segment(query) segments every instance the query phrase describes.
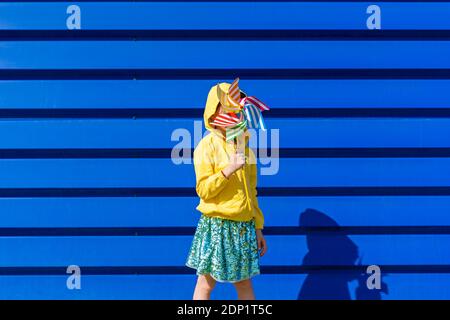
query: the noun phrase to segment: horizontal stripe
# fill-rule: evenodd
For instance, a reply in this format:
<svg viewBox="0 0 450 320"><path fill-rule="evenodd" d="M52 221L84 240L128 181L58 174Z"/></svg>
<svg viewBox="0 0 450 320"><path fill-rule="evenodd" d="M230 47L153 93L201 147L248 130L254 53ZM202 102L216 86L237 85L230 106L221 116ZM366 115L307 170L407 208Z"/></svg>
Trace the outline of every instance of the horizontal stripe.
<svg viewBox="0 0 450 320"><path fill-rule="evenodd" d="M98 228L102 230L111 228L121 230L125 227L125 232L136 227L157 230L154 228L191 228L196 226L201 213L196 210L199 200L198 196L184 197L173 194L173 197L139 196L107 197L6 197L0 198L0 228L38 229L43 228L70 228L82 228ZM314 210L326 215L340 227L376 227L401 227L450 227L450 196L298 196L286 197L258 196L259 205L266 217L265 232L273 227L298 227L302 216ZM309 223L308 227L322 227L327 225L325 220L314 220Z"/></svg>
<svg viewBox="0 0 450 320"><path fill-rule="evenodd" d="M367 157L372 158L391 158L424 157L450 157L450 148L335 148L337 149L329 148L284 148L278 150L280 157L285 158L343 158L350 157L365 158ZM263 148L262 153L266 152ZM0 158L1 156L1 150L0 152Z"/></svg>
<svg viewBox="0 0 450 320"><path fill-rule="evenodd" d="M113 29L101 30L0 30L0 41L37 41L60 40L82 41L89 40L97 41L106 40L123 40L127 41L132 40L179 40L183 41L196 40L288 40L300 40L304 39L308 40L329 41L349 40L350 41L371 40L375 41L380 40L390 40L394 41L405 40L418 40L422 41L433 40L450 40L450 30L334 30L306 30L270 29L271 25L267 25L268 29L248 30L243 29L241 30L174 30L113 30Z"/></svg>
<svg viewBox="0 0 450 320"><path fill-rule="evenodd" d="M171 118L167 119L141 119L137 120L125 119L91 119L77 120L69 119L59 120L37 119L0 121L0 136L10 137L0 140L0 149L93 149L92 152L97 149L171 149L186 148L186 156L190 157L190 149L194 148L206 132L201 121L194 119ZM379 150L395 150L406 153L411 152L419 155L421 150L425 152L447 152L442 150L438 151L426 148L450 148L450 119L398 119L394 118L374 119L360 118L356 119L319 119L274 118L266 119L268 144L262 140L265 136L253 131L250 146L254 148L273 148L290 149L315 151L318 156L321 150L340 149L344 152L354 153L351 149L368 148L366 152L376 155L372 148ZM288 151L299 156L304 151ZM265 157L261 151L258 156ZM144 151L152 153L155 151Z"/></svg>
<svg viewBox="0 0 450 320"><path fill-rule="evenodd" d="M133 2L144 3L161 2L165 3L178 2L184 3L197 2L203 3L204 2L213 2L211 3L220 2L224 2L224 0L155 0L98 0L94 2L98 2ZM423 2L423 0L387 0L383 1L389 3L392 2L398 2L400 3L405 2L410 3L419 2ZM281 0L276 2L296 3L310 2L310 0ZM35 3L52 2L60 2L60 0L27 0L27 2ZM316 0L315 2L321 3L322 2L329 3L338 2L343 2L342 0ZM426 3L445 3L450 2L449 0L431 0ZM274 2L274 0L252 0L252 2L259 3ZM225 2L249 2L249 0L228 0ZM359 0L348 0L344 2L349 2L351 3L355 2L357 3L361 2L365 3L365 1ZM15 3L16 2L23 2L23 0L11 0L7 2ZM92 2L92 0L81 0L77 2Z"/></svg>
<svg viewBox="0 0 450 320"><path fill-rule="evenodd" d="M80 69L30 69L23 68L19 69L0 69L0 80L84 80L88 79L93 80L137 80L156 79L160 80L175 79L204 79L231 78L237 75L244 79L356 79L450 79L450 69L441 69L437 68L427 69L399 68L365 69L361 68L349 69L335 68L329 69L325 68L317 69L297 69L293 68L285 69L276 69L272 68L258 69L240 69L236 68L232 70L222 69L187 69L90 69L86 68Z"/></svg>
<svg viewBox="0 0 450 320"><path fill-rule="evenodd" d="M81 7L83 29L173 29L177 30L190 29L265 29L269 26L278 29L294 28L307 29L362 29L367 28L365 21L371 17L365 10L371 3L362 2L332 1L313 3L304 3L296 1L281 2L271 1L240 1L232 3L225 1L193 1L172 3L165 1L161 3L156 1L148 2L143 1L118 3L101 1L84 2ZM379 5L382 9L382 23L383 29L424 29L449 28L448 19L450 9L447 3L420 2L392 3L383 1ZM22 5L5 2L2 7L4 29L62 29L67 28L66 24L60 23L61 19L70 18L69 14L65 14L67 3L55 4L43 2L38 4L29 3ZM236 12L246 12L246 19L242 19ZM111 19L96 19L105 15ZM173 19L167 19L168 15Z"/></svg>
<svg viewBox="0 0 450 320"><path fill-rule="evenodd" d="M269 274L283 274L326 273L353 272L351 271L365 272L367 269L367 265L357 266L307 266L303 265L301 266L262 266L262 272ZM379 265L379 266L383 273L450 273L450 265Z"/></svg>
<svg viewBox="0 0 450 320"><path fill-rule="evenodd" d="M0 92L2 99L0 106L0 116L35 117L65 117L64 113L67 108L67 117L98 117L102 118L135 116L144 117L184 117L202 117L206 96L211 86L217 82L233 80L216 78L208 80L143 80L139 81L127 80L18 80L14 81L6 80L1 81ZM294 116L315 117L313 109L317 109L317 116L343 117L347 115L351 117L359 112L360 116L412 117L417 116L431 117L448 115L450 100L450 80L372 80L368 79L352 80L286 80L261 79L257 80L244 79L240 81L242 87L250 94L263 98L265 103L272 107L270 112L266 112L265 117ZM377 109L390 109L385 112ZM403 113L400 109L409 109ZM440 115L438 109L444 109ZM290 111L284 109L295 109Z"/></svg>
<svg viewBox="0 0 450 320"><path fill-rule="evenodd" d="M19 108L12 109L0 108L0 118L5 118L60 119L69 118L92 119L125 119L130 118L134 119L159 118L172 118L175 114L177 118L196 118L200 119L203 115L204 109L173 108L173 109L166 108L162 109L155 108L149 109L142 108L136 109L121 109L117 108L111 109L104 108L98 109L88 108L72 109L67 108L59 109L39 109L35 108L31 109ZM264 115L264 118L357 118L361 117L378 118L450 118L450 108L300 108L296 109L292 108L278 108L271 110Z"/></svg>
<svg viewBox="0 0 450 320"><path fill-rule="evenodd" d="M192 235L162 236L34 236L1 237L0 249L8 254L0 257L0 267L59 267L74 264L83 267L110 266L184 266L193 239ZM260 261L261 266L298 266L302 265L313 266L355 266L360 256L364 265L446 265L450 264L450 256L445 254L450 242L450 234L420 234L382 235L378 234L352 235L318 233L306 235L265 235L269 250Z"/></svg>
<svg viewBox="0 0 450 320"><path fill-rule="evenodd" d="M62 299L73 300L109 299L120 300L132 299L145 300L161 300L161 306L165 305L162 299L191 300L195 284L196 277L193 273L184 275L87 275L81 277L81 290L68 290L66 285L67 275L13 275L0 277L0 299L17 299L58 300ZM447 273L394 273L381 278L387 286L388 294L382 293L379 298L386 300L411 299L434 299L441 300L450 299L450 278ZM253 285L258 299L271 301L280 299L289 300L296 300L308 274L264 274L254 278ZM317 290L306 290L311 294L321 294L325 299L329 293L337 294L334 290L329 290L329 279L341 275L348 276L344 274L325 273L316 276ZM378 292L360 290L365 287L358 284L357 278L348 282L347 280L343 282L345 290L348 286L348 293L352 299L367 299L367 294L374 300ZM232 285L222 285L218 284L212 294L212 299L225 300L236 300L236 291ZM357 296L355 292L361 292L363 297Z"/></svg>
<svg viewBox="0 0 450 320"><path fill-rule="evenodd" d="M257 150L262 154L278 153L280 158L421 158L444 157L450 157L450 148L297 148L267 149L261 148ZM126 158L170 158L172 154L173 150L178 154L182 149L170 149L166 148L144 149L133 148L121 149L84 149L71 148L67 149L0 149L0 159L103 159ZM192 158L193 151L192 149L190 158Z"/></svg>
<svg viewBox="0 0 450 320"><path fill-rule="evenodd" d="M450 164L450 158L270 158L264 158L260 157L258 163L258 187L365 187L369 186L376 187L445 187L449 186ZM195 187L195 172L192 164L174 164L171 159L128 159L4 159L0 164L1 188L94 188L147 187L151 188L168 187Z"/></svg>
<svg viewBox="0 0 450 320"><path fill-rule="evenodd" d="M0 228L0 237L7 237L30 236L37 237L60 236L180 236L193 235L195 232L195 227L118 227L114 228L110 227L98 227L80 228L69 227L65 228ZM273 227L269 226L264 228L265 235L330 235L410 235L431 235L450 234L450 226L353 226L341 227L343 226L329 227L325 226L309 227L277 226Z"/></svg>
<svg viewBox="0 0 450 320"><path fill-rule="evenodd" d="M94 275L186 275L195 274L195 270L182 266L160 266L156 267L148 266L130 266L110 267L112 266L98 267L80 266L82 280L84 276ZM261 275L311 274L332 274L337 275L341 273L366 272L368 265L354 266L333 266L260 266ZM394 274L446 274L450 273L450 265L379 265L380 269L385 273ZM5 276L18 275L22 276L33 275L60 275L69 276L66 271L68 266L62 266L60 267L0 267L0 276Z"/></svg>
<svg viewBox="0 0 450 320"><path fill-rule="evenodd" d="M113 187L107 188L0 188L0 197L14 198L31 197L73 197L77 198L82 197L187 197L193 197L197 196L194 188L163 188L127 187L125 188ZM258 196L282 197L286 197L335 196L446 196L450 195L450 186L410 187L398 187L392 186L390 187L258 187Z"/></svg>
<svg viewBox="0 0 450 320"><path fill-rule="evenodd" d="M423 74L430 71L437 75L450 67L450 60L445 58L450 55L450 41L311 41L305 40L273 41L155 41L104 41L100 42L84 41L9 41L2 46L2 77L8 71L25 73L31 69L50 70L57 69L60 74L67 70L76 70L76 75L81 76L85 73L99 72L104 75L109 71L126 76L131 68L138 79L145 70L159 72L163 76L170 77L171 73L165 74L169 68L173 73L194 70L198 72L197 76L212 74L211 70L222 70L244 79L248 76L246 69L257 72L262 71L266 74L272 74L278 70L283 70L285 75L293 76L301 70L307 77L318 76L318 71L335 76L346 70L345 76L353 76L348 71L358 72L373 69L371 73L363 73L366 79L375 76L373 72L395 73L392 68L411 70ZM230 50L241 53L235 56L227 55ZM31 53L35 59L29 59L23 52ZM255 55L250 52L265 52L265 55ZM212 50L217 53L211 55ZM314 69L313 74L308 73ZM14 77L13 73L8 74Z"/></svg>

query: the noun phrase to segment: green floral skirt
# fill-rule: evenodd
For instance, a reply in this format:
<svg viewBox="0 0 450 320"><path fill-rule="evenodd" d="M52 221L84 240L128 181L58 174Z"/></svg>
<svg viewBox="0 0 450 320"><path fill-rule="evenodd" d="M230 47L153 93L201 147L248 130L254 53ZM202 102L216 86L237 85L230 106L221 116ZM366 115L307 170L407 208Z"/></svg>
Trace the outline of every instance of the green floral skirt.
<svg viewBox="0 0 450 320"><path fill-rule="evenodd" d="M259 254L257 246L255 224L254 220L246 221L236 221L215 217L210 217L202 215L199 220L186 263L186 266L197 270L197 275L209 274L216 280L220 282L236 282L250 278L255 275L260 274L259 263Z"/></svg>

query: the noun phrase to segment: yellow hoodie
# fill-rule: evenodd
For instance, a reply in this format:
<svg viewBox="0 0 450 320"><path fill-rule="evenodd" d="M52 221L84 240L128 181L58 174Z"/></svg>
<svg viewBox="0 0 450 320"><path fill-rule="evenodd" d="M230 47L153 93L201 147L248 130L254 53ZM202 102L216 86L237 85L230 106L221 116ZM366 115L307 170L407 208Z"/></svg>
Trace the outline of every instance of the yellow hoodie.
<svg viewBox="0 0 450 320"><path fill-rule="evenodd" d="M264 217L260 209L258 204L256 187L257 183L257 167L255 155L248 145L249 134L246 130L245 154L248 155L248 160L242 169L238 170L227 179L221 172L229 163L229 155L235 153L236 147L233 141L226 142L223 135L220 130L216 129L210 125L210 118L216 111L219 101L217 90L218 85L223 92L228 92L230 84L224 82L212 87L209 92L204 113L204 117L205 127L211 132L199 142L194 151L194 165L196 177L196 192L200 198L200 202L196 209L205 215L219 217L237 221L248 221L254 218L256 229L263 229L264 221ZM241 90L241 94L246 95Z"/></svg>

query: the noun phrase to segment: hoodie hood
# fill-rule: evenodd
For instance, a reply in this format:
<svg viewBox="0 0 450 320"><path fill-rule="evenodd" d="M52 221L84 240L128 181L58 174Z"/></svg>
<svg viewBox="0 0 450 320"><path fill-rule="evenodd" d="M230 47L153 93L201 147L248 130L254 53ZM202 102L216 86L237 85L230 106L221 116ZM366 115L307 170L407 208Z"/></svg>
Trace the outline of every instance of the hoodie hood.
<svg viewBox="0 0 450 320"><path fill-rule="evenodd" d="M213 132L218 132L219 130L214 128L210 124L210 119L215 113L219 104L220 100L218 93L218 86L223 93L228 93L229 87L230 89L231 84L226 82L222 82L212 87L211 88L208 94L207 100L205 108L203 117L205 126L208 131ZM247 95L240 89L241 97Z"/></svg>

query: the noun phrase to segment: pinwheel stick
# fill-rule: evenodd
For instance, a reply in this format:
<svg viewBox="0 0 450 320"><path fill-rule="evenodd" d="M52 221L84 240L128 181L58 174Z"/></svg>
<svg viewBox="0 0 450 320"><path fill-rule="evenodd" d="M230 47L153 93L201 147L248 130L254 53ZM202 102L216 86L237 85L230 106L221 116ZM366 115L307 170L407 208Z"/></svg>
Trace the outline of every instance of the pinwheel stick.
<svg viewBox="0 0 450 320"><path fill-rule="evenodd" d="M245 158L245 162L247 163L248 156L245 152L245 144L246 146L245 139L245 133L241 133L237 138L237 152L240 153L244 154ZM249 208L251 210L251 206L250 202L248 189L246 175L245 168L245 164L242 168L243 176L243 182L247 200L247 204Z"/></svg>

